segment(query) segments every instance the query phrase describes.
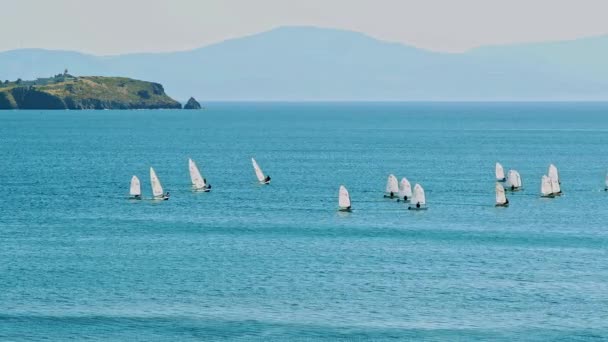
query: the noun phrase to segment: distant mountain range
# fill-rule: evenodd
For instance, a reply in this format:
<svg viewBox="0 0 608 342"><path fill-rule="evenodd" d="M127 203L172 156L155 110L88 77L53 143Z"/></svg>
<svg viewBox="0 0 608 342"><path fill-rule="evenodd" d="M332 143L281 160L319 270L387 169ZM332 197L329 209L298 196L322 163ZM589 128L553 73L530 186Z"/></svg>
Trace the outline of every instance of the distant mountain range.
<svg viewBox="0 0 608 342"><path fill-rule="evenodd" d="M70 73L77 75L121 76L163 83L168 94L181 100L194 96L204 101L217 100L419 100L608 100L608 36L558 42L482 47L462 53L441 53L419 49L406 45L381 41L356 32L308 27L283 27L268 32L226 41L194 50L181 52L133 54L114 56L95 56L75 52L34 49L14 50L0 53L0 78L13 80L18 78L27 79L51 76L68 68Z"/></svg>

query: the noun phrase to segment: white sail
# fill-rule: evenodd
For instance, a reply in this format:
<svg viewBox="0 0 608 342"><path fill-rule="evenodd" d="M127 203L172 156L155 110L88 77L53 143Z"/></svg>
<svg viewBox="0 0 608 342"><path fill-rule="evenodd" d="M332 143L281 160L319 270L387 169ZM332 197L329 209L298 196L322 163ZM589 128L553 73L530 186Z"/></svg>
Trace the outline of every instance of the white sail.
<svg viewBox="0 0 608 342"><path fill-rule="evenodd" d="M339 189L339 208L342 209L346 209L350 208L351 204L349 193L347 189L342 185L341 185Z"/></svg>
<svg viewBox="0 0 608 342"><path fill-rule="evenodd" d="M605 189L608 190L608 174L607 172L605 179Z"/></svg>
<svg viewBox="0 0 608 342"><path fill-rule="evenodd" d="M552 191L553 194L558 194L561 192L561 188L559 182L554 179L550 178L549 177Z"/></svg>
<svg viewBox="0 0 608 342"><path fill-rule="evenodd" d="M495 170L496 180L499 181L504 181L505 179L505 175L503 167L500 163L497 162L495 166Z"/></svg>
<svg viewBox="0 0 608 342"><path fill-rule="evenodd" d="M504 188L500 183L496 183L496 188L495 186L496 194L496 204L499 205L503 205L507 203L507 201Z"/></svg>
<svg viewBox="0 0 608 342"><path fill-rule="evenodd" d="M150 171L150 177L152 188L153 196L156 197L162 197L164 193L160 182L153 168L151 166Z"/></svg>
<svg viewBox="0 0 608 342"><path fill-rule="evenodd" d="M510 170L508 173L507 178L507 185L509 188L513 188L518 189L522 187L522 183L520 175L518 171L514 170Z"/></svg>
<svg viewBox="0 0 608 342"><path fill-rule="evenodd" d="M550 179L555 181L559 183L559 176L558 171L555 165L551 163L548 169L548 176Z"/></svg>
<svg viewBox="0 0 608 342"><path fill-rule="evenodd" d="M521 178L521 177L518 171L514 170L513 169L514 175L514 177L516 181L516 186L517 188L521 188L523 185Z"/></svg>
<svg viewBox="0 0 608 342"><path fill-rule="evenodd" d="M396 195L399 191L399 186L398 181L395 175L391 174L390 174L387 179L386 192L387 194L391 194Z"/></svg>
<svg viewBox="0 0 608 342"><path fill-rule="evenodd" d="M189 159L189 169L190 173L191 181L195 189L199 190L203 189L207 186L206 185L205 181L195 163L192 159Z"/></svg>
<svg viewBox="0 0 608 342"><path fill-rule="evenodd" d="M254 158L251 158L252 164L257 178L259 182L264 182L266 177L263 172Z"/></svg>
<svg viewBox="0 0 608 342"><path fill-rule="evenodd" d="M412 209L419 209L424 207L426 203L425 194L424 189L419 184L415 184L413 192L412 201L411 199L409 208Z"/></svg>
<svg viewBox="0 0 608 342"><path fill-rule="evenodd" d="M410 182L404 176L401 181L399 185L399 190L398 195L400 199L403 199L407 197L408 201L412 196L412 191Z"/></svg>
<svg viewBox="0 0 608 342"><path fill-rule="evenodd" d="M541 195L544 196L549 196L553 194L553 191L550 178L545 175L543 175L541 181Z"/></svg>
<svg viewBox="0 0 608 342"><path fill-rule="evenodd" d="M133 196L141 196L141 188L140 181L137 176L133 176L131 180L130 187L130 195Z"/></svg>

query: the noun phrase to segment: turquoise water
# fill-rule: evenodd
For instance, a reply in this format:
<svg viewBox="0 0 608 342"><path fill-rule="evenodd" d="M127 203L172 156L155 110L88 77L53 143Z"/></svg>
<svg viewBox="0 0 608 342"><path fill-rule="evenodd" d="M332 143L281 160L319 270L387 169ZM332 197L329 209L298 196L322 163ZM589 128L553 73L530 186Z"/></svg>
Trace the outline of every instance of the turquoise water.
<svg viewBox="0 0 608 342"><path fill-rule="evenodd" d="M455 103L232 104L210 103L206 111L0 112L0 182L4 195L0 201L0 340L181 341L218 340L469 340L600 340L608 338L608 195L602 188L608 161L608 104L540 103L507 104ZM381 198L389 172L425 186L429 211L409 212L404 205ZM525 190L510 196L511 208L494 208L494 162L521 172ZM127 200L130 176L139 175L146 198L151 196L148 167L153 165L172 200L164 202ZM564 195L556 199L539 199L540 179L550 162L559 167ZM212 193L191 193L186 158L193 157L213 187ZM355 212L336 213L339 184L349 187ZM249 157L254 156L273 180L270 186L257 186Z"/></svg>

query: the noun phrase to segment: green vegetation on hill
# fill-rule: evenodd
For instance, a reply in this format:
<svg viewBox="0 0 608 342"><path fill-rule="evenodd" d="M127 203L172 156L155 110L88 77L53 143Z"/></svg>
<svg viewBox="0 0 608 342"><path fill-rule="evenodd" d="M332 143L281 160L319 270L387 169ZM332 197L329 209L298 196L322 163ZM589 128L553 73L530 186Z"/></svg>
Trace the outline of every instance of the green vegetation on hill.
<svg viewBox="0 0 608 342"><path fill-rule="evenodd" d="M161 84L120 77L101 77L97 76L81 77L75 77L65 73L49 78L39 79L35 81L26 81L18 80L14 82L5 82L0 84L0 109L135 109L181 109L181 104L166 95Z"/></svg>

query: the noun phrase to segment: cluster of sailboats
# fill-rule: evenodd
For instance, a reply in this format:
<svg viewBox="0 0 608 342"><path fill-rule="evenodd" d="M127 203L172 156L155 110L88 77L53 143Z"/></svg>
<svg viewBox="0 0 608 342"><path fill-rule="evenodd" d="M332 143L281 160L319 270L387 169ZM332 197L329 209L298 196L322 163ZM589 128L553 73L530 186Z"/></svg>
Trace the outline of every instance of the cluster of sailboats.
<svg viewBox="0 0 608 342"><path fill-rule="evenodd" d="M505 175L503 166L497 162L495 168L496 182L496 206L507 207L509 203L504 190L518 191L523 189L520 173L515 170L509 170L506 178ZM541 177L541 187L540 196L546 198L554 198L562 194L561 187L561 183L559 179L559 173L557 168L554 164L550 164L548 168L547 174ZM606 177L606 189L608 192L608 174ZM506 184L503 187L502 183Z"/></svg>
<svg viewBox="0 0 608 342"><path fill-rule="evenodd" d="M390 199L395 199L399 202L408 203L408 210L426 210L426 199L424 189L420 184L415 184L415 185L412 191L411 183L405 177L399 182L396 176L391 173L388 177L384 197ZM339 210L348 212L352 210L349 192L342 184L339 190Z"/></svg>
<svg viewBox="0 0 608 342"><path fill-rule="evenodd" d="M150 178L153 196L154 199L161 200L169 200L169 192L165 193L163 189L159 179L154 169L150 166ZM137 176L133 175L131 180L130 187L130 198L139 200L142 199L141 184L140 180Z"/></svg>
<svg viewBox="0 0 608 342"><path fill-rule="evenodd" d="M201 173L195 162L190 157L188 160L188 165L193 191L202 192L210 192L212 187ZM168 200L170 195L169 192L164 192L160 181L154 169L150 166L150 177L153 199L156 200ZM138 177L134 175L131 180L130 187L130 198L138 200L142 199L141 183ZM257 178L260 184L270 184L271 177L265 174L264 173L254 158L251 159L251 161Z"/></svg>
<svg viewBox="0 0 608 342"><path fill-rule="evenodd" d="M404 202L409 203L408 209L413 210L427 210L425 194L424 190L420 184L415 184L413 192L409 181L404 177L399 183L395 175L391 174L388 176L384 198L397 199L397 202ZM516 170L509 170L506 174L502 165L497 162L495 166L495 170L496 182L495 186L496 200L495 207L509 207L509 201L506 195L507 191L515 192L523 190L523 185L520 173ZM542 176L541 181L541 197L548 198L554 198L562 194L561 185L558 169L554 164L550 164L548 170L547 174ZM339 193L339 211L352 211L350 196L348 191L344 186L340 186ZM608 191L608 172L605 179L605 191Z"/></svg>
<svg viewBox="0 0 608 342"><path fill-rule="evenodd" d="M389 174L387 181L384 197L408 204L408 210L427 210L425 191L421 185L417 184L412 188L408 179L404 177L399 182L395 175ZM506 195L507 190L513 192L524 190L521 176L517 170L509 170L506 174L502 165L497 162L495 166L496 186L495 184L496 200L495 207L509 207L509 201ZM546 175L542 175L540 196L546 198L554 198L562 194L561 185L558 169L554 164L550 164ZM193 191L210 192L212 187L201 173L195 162L189 157L188 165ZM170 196L169 192L164 192L162 185L154 169L150 166L150 178L153 200L168 200ZM341 185L339 189L338 202L339 211L350 212L352 208L350 194L345 186ZM255 159L251 158L252 165L258 182L264 185L270 184L271 177L264 173ZM130 199L142 199L141 183L138 177L134 175L131 180L130 187ZM605 180L605 190L608 191L608 173Z"/></svg>

